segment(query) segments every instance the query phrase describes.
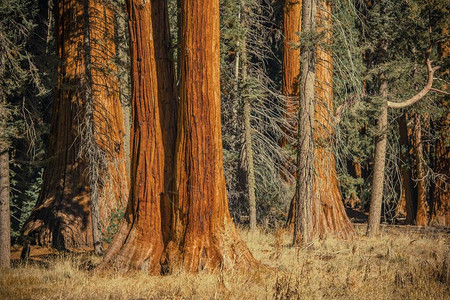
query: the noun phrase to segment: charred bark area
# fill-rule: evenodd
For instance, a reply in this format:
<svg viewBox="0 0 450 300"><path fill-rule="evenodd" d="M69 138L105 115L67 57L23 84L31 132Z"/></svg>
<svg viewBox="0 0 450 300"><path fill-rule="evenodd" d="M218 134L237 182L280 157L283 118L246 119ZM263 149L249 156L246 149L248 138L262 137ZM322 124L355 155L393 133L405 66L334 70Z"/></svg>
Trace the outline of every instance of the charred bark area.
<svg viewBox="0 0 450 300"><path fill-rule="evenodd" d="M110 211L125 203L128 193L128 180L122 180L126 171L122 137L124 132L123 120L116 79L112 73L114 69L112 61L116 51L112 40L114 31L112 11L103 3L98 1L89 1L86 8L82 1L62 0L56 4L55 36L60 64L58 68L58 84L52 111L51 133L47 155L50 162L44 171L42 187L38 201L29 219L24 225L23 232L26 242L46 246L52 246L58 249L68 249L89 247L93 245L90 202L92 190L88 169L90 162L85 152L93 149L83 149L83 130L90 130L93 139L105 159L104 164L97 174L102 180L98 187L100 218L105 224L109 221ZM91 84L86 82L85 38L89 38L91 65ZM91 110L87 112L86 88L92 91ZM90 37L85 37L86 13L89 15ZM86 117L92 121L91 126L86 126Z"/></svg>
<svg viewBox="0 0 450 300"><path fill-rule="evenodd" d="M171 190L173 179L173 155L175 142L176 94L173 63L170 57L170 41L167 4L164 0L144 2L137 0L129 0L127 4L129 19L130 42L132 69L132 112L133 120L131 141L132 145L131 180L131 190L127 209L119 230L105 256L103 267L112 265L123 271L139 269L152 274L161 274L161 256L170 234Z"/></svg>

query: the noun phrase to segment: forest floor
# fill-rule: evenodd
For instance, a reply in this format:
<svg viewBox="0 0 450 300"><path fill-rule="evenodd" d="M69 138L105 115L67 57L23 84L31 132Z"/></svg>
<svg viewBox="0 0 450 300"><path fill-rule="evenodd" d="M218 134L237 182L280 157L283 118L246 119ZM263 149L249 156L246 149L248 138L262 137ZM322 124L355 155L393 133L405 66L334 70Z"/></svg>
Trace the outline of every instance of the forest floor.
<svg viewBox="0 0 450 300"><path fill-rule="evenodd" d="M450 299L450 235L442 232L416 233L405 230L386 230L377 238L364 237L359 227L359 233L351 239L344 241L332 238L314 242L310 248L301 250L290 247L291 235L283 231L250 233L241 229L241 234L255 256L265 267L248 271L225 270L210 274L206 273L192 274L178 272L165 276L150 276L139 272L128 274L120 274L113 272L99 275L92 272L91 268L102 260L89 253L48 254L42 249L32 250L32 259L25 265L16 263L11 270L0 274L0 299L207 299ZM16 249L13 255L17 259L20 249Z"/></svg>

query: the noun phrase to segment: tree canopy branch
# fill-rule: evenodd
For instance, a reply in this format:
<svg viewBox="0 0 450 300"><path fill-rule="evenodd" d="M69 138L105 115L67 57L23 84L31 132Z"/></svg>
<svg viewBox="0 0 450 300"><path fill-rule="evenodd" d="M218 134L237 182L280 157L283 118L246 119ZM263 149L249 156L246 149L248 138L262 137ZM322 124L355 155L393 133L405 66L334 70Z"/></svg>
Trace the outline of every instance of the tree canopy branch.
<svg viewBox="0 0 450 300"><path fill-rule="evenodd" d="M397 109L409 107L424 97L432 88L433 81L434 79L434 72L440 68L439 66L435 67L431 67L431 61L428 57L426 61L428 73L428 80L426 85L422 90L412 97L402 102L394 102L388 101L388 107L393 108L399 108Z"/></svg>

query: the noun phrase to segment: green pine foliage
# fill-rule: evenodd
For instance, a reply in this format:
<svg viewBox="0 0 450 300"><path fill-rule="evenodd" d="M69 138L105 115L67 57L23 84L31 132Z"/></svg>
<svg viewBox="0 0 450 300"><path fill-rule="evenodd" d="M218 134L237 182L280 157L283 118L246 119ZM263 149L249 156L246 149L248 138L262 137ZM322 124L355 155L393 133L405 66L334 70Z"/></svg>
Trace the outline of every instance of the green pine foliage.
<svg viewBox="0 0 450 300"><path fill-rule="evenodd" d="M38 3L22 0L4 0L0 5L0 46L1 68L0 84L10 116L6 131L10 146L11 215L12 243L19 242L21 228L34 206L39 194L46 143L48 135L51 92L55 77L55 63L52 36L53 28L48 23L48 13L52 11L45 5L38 6Z"/></svg>

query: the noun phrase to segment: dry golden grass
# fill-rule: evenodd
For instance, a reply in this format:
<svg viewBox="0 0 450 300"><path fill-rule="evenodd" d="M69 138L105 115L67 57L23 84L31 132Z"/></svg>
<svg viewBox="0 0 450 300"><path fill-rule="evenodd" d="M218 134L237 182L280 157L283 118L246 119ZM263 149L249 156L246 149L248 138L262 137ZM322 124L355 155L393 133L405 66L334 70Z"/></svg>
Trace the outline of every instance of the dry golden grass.
<svg viewBox="0 0 450 300"><path fill-rule="evenodd" d="M408 233L384 233L378 238L372 239L359 235L352 239L343 241L331 238L321 241L317 241L307 250L298 250L289 246L291 236L282 232L274 233L251 233L243 231L241 233L256 257L267 267L247 272L232 270L213 273L186 274L182 272L158 277L137 273L123 275L116 273L97 275L88 270L101 259L85 254L52 256L39 263L30 263L26 266L18 266L0 275L0 299L178 299L182 298L201 299L383 299L450 299L450 259L448 235L436 234L426 236Z"/></svg>

